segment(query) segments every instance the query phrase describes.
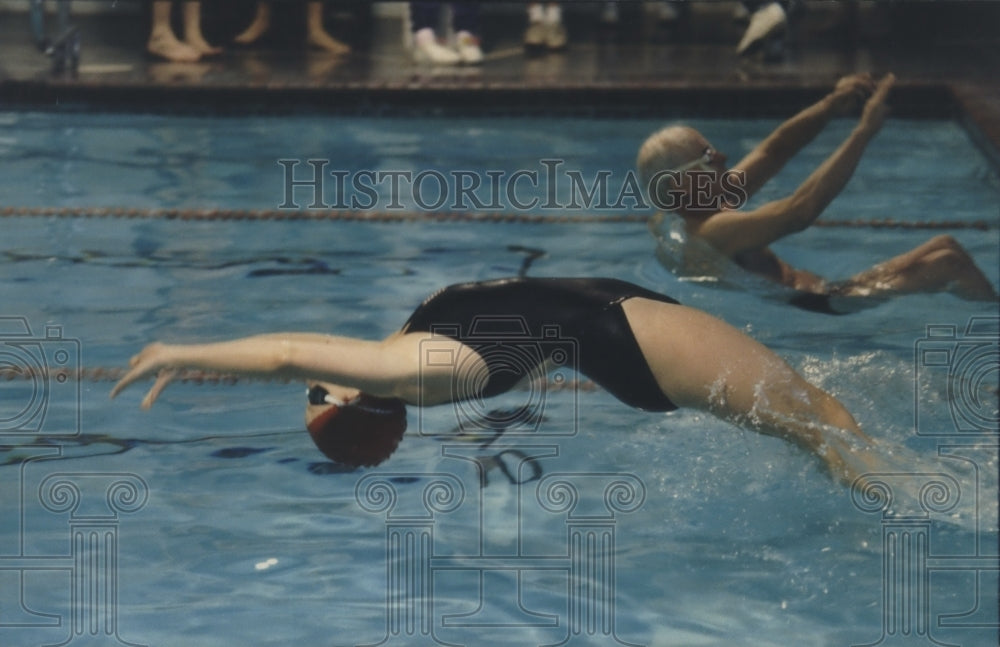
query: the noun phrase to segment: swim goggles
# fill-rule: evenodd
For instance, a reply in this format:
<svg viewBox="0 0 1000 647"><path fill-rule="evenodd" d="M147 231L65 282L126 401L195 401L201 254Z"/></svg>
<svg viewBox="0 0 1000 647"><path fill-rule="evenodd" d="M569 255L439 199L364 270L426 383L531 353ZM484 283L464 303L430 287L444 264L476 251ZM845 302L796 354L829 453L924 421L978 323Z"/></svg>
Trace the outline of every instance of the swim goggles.
<svg viewBox="0 0 1000 647"><path fill-rule="evenodd" d="M697 159L670 170L677 172L683 172L695 168L700 168L703 170L712 170L710 167L712 162L716 159L717 151L710 146L705 148L702 155Z"/></svg>
<svg viewBox="0 0 1000 647"><path fill-rule="evenodd" d="M333 405L339 407L351 405L356 403L360 399L360 395L349 401L338 398L329 393L325 388L319 385L315 385L307 390L307 398L310 405Z"/></svg>

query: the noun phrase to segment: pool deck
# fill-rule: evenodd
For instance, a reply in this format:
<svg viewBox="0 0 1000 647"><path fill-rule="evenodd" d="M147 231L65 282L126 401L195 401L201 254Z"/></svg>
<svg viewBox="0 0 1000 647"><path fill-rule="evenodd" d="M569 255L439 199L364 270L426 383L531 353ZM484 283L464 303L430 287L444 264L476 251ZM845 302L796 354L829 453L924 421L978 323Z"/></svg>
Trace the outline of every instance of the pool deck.
<svg viewBox="0 0 1000 647"><path fill-rule="evenodd" d="M36 48L26 13L0 13L0 105L44 108L86 106L109 110L191 110L210 114L249 110L384 114L396 111L511 113L533 112L659 116L786 116L828 90L839 76L854 72L895 73L899 80L892 101L894 113L905 117L956 117L962 119L995 162L1000 156L1000 2L856 3L807 2L790 30L786 55L776 62L738 58L734 46L744 29L732 20L732 3L694 3L687 17L670 30L660 27L634 4L625 4L624 19L614 31L600 26L594 5L566 10L571 39L566 51L526 57L519 41L524 22L520 7L484 10L485 61L481 66L437 67L415 64L403 44L401 19L390 16L333 15L331 31L348 36L356 51L340 58L299 45L287 25L277 27L269 40L254 48L227 47L223 55L195 63L172 63L153 59L145 53L149 11L124 2L123 10L71 16L82 40L78 74L53 73L53 59ZM240 26L233 14L206 18L206 34L224 44Z"/></svg>

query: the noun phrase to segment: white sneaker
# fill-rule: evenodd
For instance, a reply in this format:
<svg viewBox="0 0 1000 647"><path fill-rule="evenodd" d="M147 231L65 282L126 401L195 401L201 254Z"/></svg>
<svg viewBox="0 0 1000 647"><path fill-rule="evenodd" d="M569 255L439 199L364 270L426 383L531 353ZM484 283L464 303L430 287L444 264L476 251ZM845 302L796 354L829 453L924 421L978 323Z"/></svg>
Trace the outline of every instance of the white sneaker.
<svg viewBox="0 0 1000 647"><path fill-rule="evenodd" d="M461 31L456 34L456 48L461 61L467 64L480 64L483 60L483 53L480 46L479 39L474 36L468 31Z"/></svg>
<svg viewBox="0 0 1000 647"><path fill-rule="evenodd" d="M767 39L783 32L787 24L787 19L785 11L779 3L773 2L754 12L751 17L749 26L737 48L737 54L742 55L748 54L757 49Z"/></svg>
<svg viewBox="0 0 1000 647"><path fill-rule="evenodd" d="M524 45L527 50L537 50L545 47L545 43L548 30L545 23L540 21L531 21L525 31L524 38Z"/></svg>
<svg viewBox="0 0 1000 647"><path fill-rule="evenodd" d="M567 46L568 38L566 29L561 22L557 23L548 23L545 25L546 29L545 38L545 44L548 49L552 51L562 50Z"/></svg>
<svg viewBox="0 0 1000 647"><path fill-rule="evenodd" d="M414 45L413 54L416 61L444 65L457 65L461 60L460 55L455 51L438 43L436 35L431 28L422 28L414 34Z"/></svg>

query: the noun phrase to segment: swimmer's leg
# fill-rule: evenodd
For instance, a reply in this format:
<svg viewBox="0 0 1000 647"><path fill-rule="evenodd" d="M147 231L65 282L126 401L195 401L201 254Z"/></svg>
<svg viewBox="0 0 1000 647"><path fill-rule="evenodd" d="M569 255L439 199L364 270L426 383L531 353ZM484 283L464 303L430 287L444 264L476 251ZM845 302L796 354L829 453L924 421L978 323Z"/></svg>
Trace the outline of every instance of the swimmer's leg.
<svg viewBox="0 0 1000 647"><path fill-rule="evenodd" d="M963 247L951 236L939 235L910 251L895 257L853 277L843 285L842 294L849 296L869 296L880 292L913 293L949 291L962 298L973 301L997 301L997 292Z"/></svg>
<svg viewBox="0 0 1000 647"><path fill-rule="evenodd" d="M871 450L873 443L843 405L833 396L810 384L773 351L726 323L696 309L633 297L622 304L633 332L661 389L678 406L696 408L743 427L780 438L807 450L821 459L833 477L849 485L858 477L878 467L878 458Z"/></svg>
<svg viewBox="0 0 1000 647"><path fill-rule="evenodd" d="M806 449L821 459L825 468L831 476L846 485L863 486L864 475L883 471L888 468L883 463L874 441L866 434L843 404L830 394L810 384L793 371L787 383L775 382L764 386L759 390L757 403L748 416L738 416L733 420L766 435L776 436Z"/></svg>

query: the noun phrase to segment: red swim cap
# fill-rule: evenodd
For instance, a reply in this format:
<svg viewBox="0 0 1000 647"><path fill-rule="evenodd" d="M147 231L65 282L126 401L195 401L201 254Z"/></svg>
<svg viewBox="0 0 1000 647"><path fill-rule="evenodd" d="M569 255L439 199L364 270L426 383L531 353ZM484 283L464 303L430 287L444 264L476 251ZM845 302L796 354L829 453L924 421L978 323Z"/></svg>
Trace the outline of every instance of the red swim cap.
<svg viewBox="0 0 1000 647"><path fill-rule="evenodd" d="M407 427L406 410L404 403L400 399L375 397L363 393L349 403L342 405L332 405L307 425L311 438L322 453L336 462L351 466L375 466L387 459L397 448Z"/></svg>

